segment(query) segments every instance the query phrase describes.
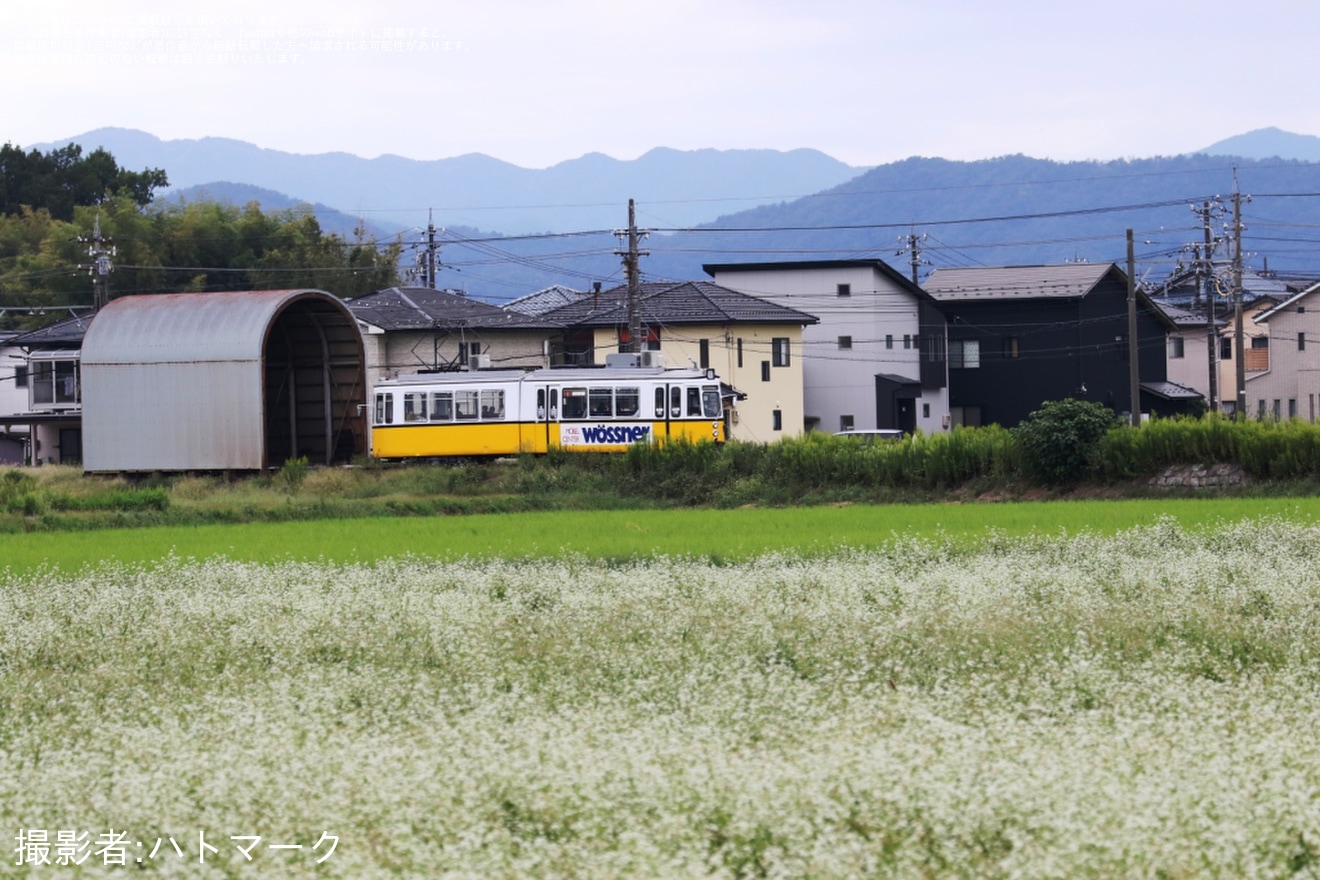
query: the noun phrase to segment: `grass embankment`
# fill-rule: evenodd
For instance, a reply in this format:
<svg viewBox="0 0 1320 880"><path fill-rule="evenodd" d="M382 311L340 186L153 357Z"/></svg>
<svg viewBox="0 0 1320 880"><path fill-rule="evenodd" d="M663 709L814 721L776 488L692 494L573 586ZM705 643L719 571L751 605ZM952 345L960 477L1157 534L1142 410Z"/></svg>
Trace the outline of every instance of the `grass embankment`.
<svg viewBox="0 0 1320 880"><path fill-rule="evenodd" d="M732 565L665 558L599 565L577 557L526 562L390 560L371 565L194 563L0 579L0 828L90 836L84 866L43 869L72 876L104 876L99 846L110 831L127 835L128 860L153 876L466 877L1280 877L1306 873L1320 864L1320 714L1315 697L1320 684L1320 528L1270 519L1190 533L1169 522L1113 535L989 539L964 545L899 538L883 548L802 559L785 553ZM261 836L249 864L237 850L233 835Z"/></svg>

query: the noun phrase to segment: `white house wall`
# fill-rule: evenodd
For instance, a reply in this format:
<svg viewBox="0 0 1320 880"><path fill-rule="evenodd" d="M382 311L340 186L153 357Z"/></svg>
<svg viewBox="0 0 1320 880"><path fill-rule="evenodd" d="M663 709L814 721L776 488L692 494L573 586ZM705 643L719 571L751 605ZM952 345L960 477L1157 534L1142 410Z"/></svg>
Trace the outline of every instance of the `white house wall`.
<svg viewBox="0 0 1320 880"><path fill-rule="evenodd" d="M16 380L19 366L26 367L26 355L22 349L12 346L0 346L0 415L26 412L28 408L28 390L26 385L20 387Z"/></svg>
<svg viewBox="0 0 1320 880"><path fill-rule="evenodd" d="M854 429L877 429L876 375L892 374L920 382L920 351L912 342L920 333L917 298L869 266L717 271L713 280L720 285L816 316L820 323L803 328L803 376L806 418L815 420L817 429L834 432L842 428L845 416L852 416ZM917 428L927 433L945 430L949 407L947 386L939 389L922 389L916 402ZM849 296L838 296L838 285L849 284ZM849 337L851 348L841 348L840 337Z"/></svg>

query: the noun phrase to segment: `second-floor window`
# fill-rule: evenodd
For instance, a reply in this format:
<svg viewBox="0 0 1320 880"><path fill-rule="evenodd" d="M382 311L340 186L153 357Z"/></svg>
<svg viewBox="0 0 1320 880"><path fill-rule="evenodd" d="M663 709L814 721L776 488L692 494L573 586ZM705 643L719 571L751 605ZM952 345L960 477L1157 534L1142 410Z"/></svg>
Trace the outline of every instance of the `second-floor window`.
<svg viewBox="0 0 1320 880"><path fill-rule="evenodd" d="M954 369L974 369L979 368L980 352L979 340L973 339L949 340L949 368Z"/></svg>
<svg viewBox="0 0 1320 880"><path fill-rule="evenodd" d="M790 339L787 337L774 337L772 340L772 365L775 367L788 367L790 364Z"/></svg>

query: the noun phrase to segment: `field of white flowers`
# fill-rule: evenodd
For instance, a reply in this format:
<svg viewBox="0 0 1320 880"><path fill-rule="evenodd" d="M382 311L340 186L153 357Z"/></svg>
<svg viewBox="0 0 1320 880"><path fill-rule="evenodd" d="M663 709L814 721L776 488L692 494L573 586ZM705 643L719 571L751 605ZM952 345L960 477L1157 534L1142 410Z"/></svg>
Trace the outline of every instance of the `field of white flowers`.
<svg viewBox="0 0 1320 880"><path fill-rule="evenodd" d="M1259 520L1191 535L1169 522L1111 537L989 538L975 550L899 539L883 550L723 565L668 559L614 565L571 560L511 564L402 561L358 566L171 561L154 568L0 577L0 831L10 840L1 876L120 876L119 860L157 876L196 877L1277 877L1320 870L1320 528Z"/></svg>

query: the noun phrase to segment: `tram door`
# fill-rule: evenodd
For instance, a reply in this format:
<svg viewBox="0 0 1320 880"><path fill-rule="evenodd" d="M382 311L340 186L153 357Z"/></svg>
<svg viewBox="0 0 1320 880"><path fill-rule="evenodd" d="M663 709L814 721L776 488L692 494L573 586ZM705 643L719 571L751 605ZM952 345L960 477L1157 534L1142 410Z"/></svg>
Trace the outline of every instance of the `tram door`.
<svg viewBox="0 0 1320 880"><path fill-rule="evenodd" d="M556 428L559 417L559 389L542 387L537 389L536 396L536 417L538 424L538 439L542 450L549 450L552 441L558 445L559 439Z"/></svg>
<svg viewBox="0 0 1320 880"><path fill-rule="evenodd" d="M674 433L673 422L677 421L682 418L683 391L682 387L677 385L669 385L668 390L668 404L666 416L665 432L667 437ZM681 434L681 425L677 432Z"/></svg>

